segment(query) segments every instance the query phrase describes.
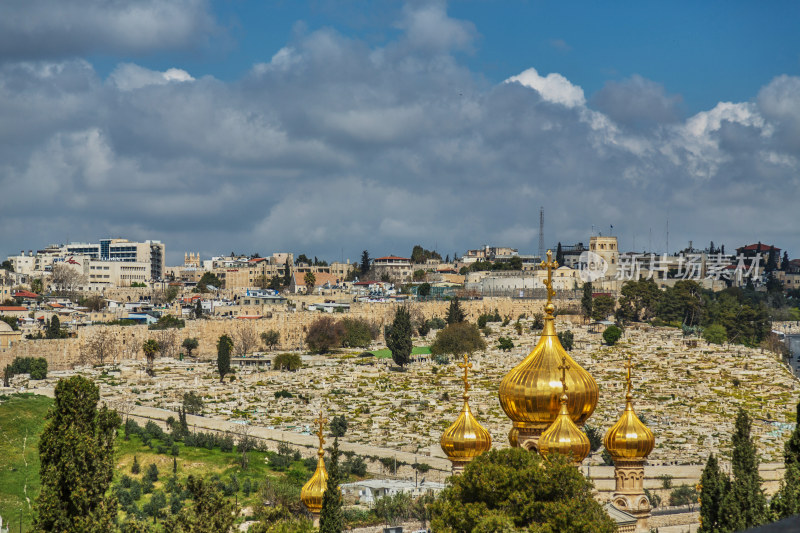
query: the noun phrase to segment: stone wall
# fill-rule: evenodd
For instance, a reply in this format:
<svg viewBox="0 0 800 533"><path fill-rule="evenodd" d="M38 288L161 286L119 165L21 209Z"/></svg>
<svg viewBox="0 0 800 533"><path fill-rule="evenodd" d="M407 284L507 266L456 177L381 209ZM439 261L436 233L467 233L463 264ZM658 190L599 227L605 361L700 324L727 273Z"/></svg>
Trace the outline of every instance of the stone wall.
<svg viewBox="0 0 800 533"><path fill-rule="evenodd" d="M274 329L280 333L280 350L304 349L304 340L308 326L321 316L320 312L299 311L294 312L282 307L270 311L269 318L243 320L234 318L220 319L187 320L185 328L166 334L156 331L148 330L146 326L89 326L79 329L76 338L52 340L32 340L20 342L9 350L0 353L0 369L18 356L46 357L50 369L66 369L92 358L89 354L92 342L101 336L108 348L107 360L138 359L144 357L141 347L146 340L153 338L157 340L163 335L173 335L176 344L174 353L181 351L179 345L186 337L198 337L200 346L195 354L201 358L216 358L216 342L221 335L228 334L235 339L245 330L252 330L257 337L262 332ZM469 300L461 302L468 320L474 322L480 314L498 311L500 315L514 320L521 315L531 316L542 311L544 300L498 298L486 298L482 300ZM332 315L339 318L347 316L363 318L383 326L390 323L399 304L352 303L350 313ZM410 303L412 315L419 314L425 318L445 317L449 306L448 301ZM558 320L580 320L578 316L565 315ZM312 297L307 303L321 299ZM256 349L261 346L258 338Z"/></svg>

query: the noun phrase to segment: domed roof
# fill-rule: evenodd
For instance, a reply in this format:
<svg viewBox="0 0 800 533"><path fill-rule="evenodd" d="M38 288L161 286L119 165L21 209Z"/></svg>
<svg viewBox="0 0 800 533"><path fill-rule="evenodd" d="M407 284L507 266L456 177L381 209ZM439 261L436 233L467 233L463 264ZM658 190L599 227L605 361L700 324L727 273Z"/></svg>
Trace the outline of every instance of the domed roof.
<svg viewBox="0 0 800 533"><path fill-rule="evenodd" d="M631 361L630 356L627 367L627 383L626 406L621 418L608 430L604 438L604 446L615 459L631 460L644 459L652 452L655 443L653 433L641 421L636 414L633 407L631 387Z"/></svg>
<svg viewBox="0 0 800 533"><path fill-rule="evenodd" d="M327 484L328 475L325 466L323 444L324 446L323 427L326 420L320 414L320 418L316 420L320 426L318 433L320 443L318 451L318 461L316 469L312 477L301 489L301 500L312 514L318 514L321 512L323 497Z"/></svg>
<svg viewBox="0 0 800 533"><path fill-rule="evenodd" d="M7 323L4 321L0 320L0 332L12 332L14 331L12 327Z"/></svg>
<svg viewBox="0 0 800 533"><path fill-rule="evenodd" d="M451 461L458 462L466 462L491 449L492 440L490 434L477 420L472 414L468 402L469 395L468 370L473 366L468 361L468 357L464 354L464 363L459 365L464 371L464 402L462 410L458 418L442 435L440 442L442 449Z"/></svg>
<svg viewBox="0 0 800 533"><path fill-rule="evenodd" d="M567 406L568 400L567 387L562 377L562 385L563 391L560 397L560 409L556 419L541 435L538 442L539 452L544 456L554 453L558 453L572 457L575 463L581 463L588 455L590 451L590 442L586 434L577 427L571 417ZM562 373L566 373L567 365L565 357L561 365Z"/></svg>
<svg viewBox="0 0 800 533"><path fill-rule="evenodd" d="M552 259L552 252L548 251L548 262L543 262L541 266L548 269L548 278L544 281L548 291L544 329L538 343L526 358L510 371L501 382L499 390L500 403L507 416L516 423L544 429L554 422L559 413L559 398L562 391L558 367L564 357L570 370L566 373L566 384L570 392L567 405L567 411L575 424L581 425L592 415L598 402L599 388L593 377L569 356L558 339L554 323L554 306L551 299L554 294L552 287L552 270L558 266Z"/></svg>

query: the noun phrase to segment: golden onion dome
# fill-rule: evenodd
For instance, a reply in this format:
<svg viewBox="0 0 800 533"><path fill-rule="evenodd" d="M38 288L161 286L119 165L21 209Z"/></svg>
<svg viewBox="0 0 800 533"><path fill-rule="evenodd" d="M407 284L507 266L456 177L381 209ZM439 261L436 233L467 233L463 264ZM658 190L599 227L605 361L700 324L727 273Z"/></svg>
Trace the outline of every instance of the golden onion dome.
<svg viewBox="0 0 800 533"><path fill-rule="evenodd" d="M604 438L604 446L614 459L631 460L644 459L652 452L655 442L653 434L641 421L636 414L633 407L631 387L631 361L630 356L627 367L627 383L626 406L621 418L608 430Z"/></svg>
<svg viewBox="0 0 800 533"><path fill-rule="evenodd" d="M575 463L581 463L588 455L590 451L590 441L584 432L580 430L573 421L567 406L568 402L567 387L564 380L562 382L562 393L560 397L560 409L556 419L541 435L538 442L539 452L544 456L554 453L558 453L572 457ZM568 367L566 356L562 360L562 379Z"/></svg>
<svg viewBox="0 0 800 533"><path fill-rule="evenodd" d="M301 500L312 514L318 514L321 512L323 497L327 484L328 475L325 466L323 444L324 446L323 429L325 421L321 414L319 419L315 420L320 426L318 433L320 443L318 451L318 461L316 469L312 477L301 489Z"/></svg>
<svg viewBox="0 0 800 533"><path fill-rule="evenodd" d="M467 462L490 449L492 441L490 433L483 427L472 414L468 401L469 395L468 370L473 366L468 361L468 357L464 354L464 363L458 365L465 370L463 379L465 388L463 408L458 418L443 434L440 441L441 448L450 460L456 463L462 463Z"/></svg>
<svg viewBox="0 0 800 533"><path fill-rule="evenodd" d="M566 384L570 392L567 405L567 410L573 422L581 426L593 413L598 403L599 389L593 377L570 357L558 339L554 323L552 297L554 293L552 286L552 270L559 265L552 260L552 251L547 252L548 261L540 265L548 270L548 277L544 282L547 288L548 299L545 308L546 315L542 334L537 344L527 357L509 372L502 381L499 388L500 403L507 416L515 423L543 430L555 421L559 413L559 399L562 391L558 367L564 357L570 369L566 376Z"/></svg>

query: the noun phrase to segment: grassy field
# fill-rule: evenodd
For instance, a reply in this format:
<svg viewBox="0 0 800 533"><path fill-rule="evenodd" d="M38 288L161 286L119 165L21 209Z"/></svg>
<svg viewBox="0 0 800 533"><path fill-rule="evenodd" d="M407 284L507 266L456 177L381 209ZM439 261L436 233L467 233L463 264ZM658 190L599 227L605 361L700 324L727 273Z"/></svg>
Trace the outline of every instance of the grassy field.
<svg viewBox="0 0 800 533"><path fill-rule="evenodd" d="M39 467L38 446L39 436L45 424L45 416L53 402L51 398L29 394L15 394L0 399L0 514L5 522L11 522L11 531L19 531L19 522L22 517L23 531L29 530L33 518L32 507L39 490Z"/></svg>
<svg viewBox="0 0 800 533"><path fill-rule="evenodd" d="M391 358L391 350L387 349L376 350L369 353L374 354L376 358L383 359L387 358ZM426 346L420 347L414 346L412 349L412 355L430 354L430 348Z"/></svg>
<svg viewBox="0 0 800 533"><path fill-rule="evenodd" d="M266 479L285 478L298 488L311 475L303 461L291 461L279 472L269 465L269 458L266 452L250 451L248 468L244 471L240 465L241 454L236 451L224 452L217 448L210 449L186 446L180 442L175 443L178 454L173 460L172 443L155 438L142 439L139 435L131 435L128 440L123 439L124 432L120 430L116 443L115 461L116 465L113 486L114 491L128 490L131 483L144 487L144 475L150 465L155 463L159 473L157 481L153 483L152 492L141 491L140 496L134 498L135 508L140 516L155 493L164 493L170 503L179 496L181 491L174 488L176 484L185 487L189 474L213 479L220 487L226 487L227 495L242 507L258 503L257 490L247 491L244 487L262 485ZM0 402L0 516L11 523L11 531L19 531L20 516L22 520L22 531L29 531L33 519L32 508L39 491L39 479L38 439L45 423L45 416L53 401L49 398L26 394L7 397ZM134 475L131 471L135 456L140 466L140 473ZM125 517L124 505L120 505L121 518Z"/></svg>

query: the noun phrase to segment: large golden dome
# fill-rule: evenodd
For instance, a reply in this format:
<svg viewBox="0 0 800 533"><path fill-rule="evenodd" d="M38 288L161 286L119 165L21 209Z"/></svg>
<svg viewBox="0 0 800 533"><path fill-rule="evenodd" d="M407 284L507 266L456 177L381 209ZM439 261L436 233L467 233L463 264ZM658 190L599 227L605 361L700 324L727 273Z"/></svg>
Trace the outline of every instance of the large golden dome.
<svg viewBox="0 0 800 533"><path fill-rule="evenodd" d="M468 370L473 365L468 362L468 357L464 354L464 363L459 365L464 371L464 381L465 391L463 396L464 400L462 411L457 419L443 434L440 441L442 449L450 460L455 464L460 464L468 462L474 458L490 449L492 441L490 433L483 427L472 414L468 402L469 395Z"/></svg>
<svg viewBox="0 0 800 533"><path fill-rule="evenodd" d="M301 500L312 514L318 514L321 512L323 497L327 484L328 475L325 466L323 444L324 446L323 429L325 420L320 414L320 418L316 420L320 426L318 433L320 443L318 451L318 462L315 472L311 478L301 489Z"/></svg>
<svg viewBox="0 0 800 533"><path fill-rule="evenodd" d="M633 407L631 387L631 362L630 355L627 367L627 383L626 406L621 418L608 430L604 438L604 446L614 459L630 460L645 459L653 450L655 442L653 434L641 421L636 414Z"/></svg>
<svg viewBox="0 0 800 533"><path fill-rule="evenodd" d="M557 418L541 435L538 442L539 453L546 456L552 453L559 453L567 456L571 456L575 463L581 463L588 455L590 451L590 442L587 436L574 423L567 407L568 402L567 387L562 377L562 386L563 391L560 397L560 408ZM562 376L566 373L568 367L565 356L562 360Z"/></svg>
<svg viewBox="0 0 800 533"><path fill-rule="evenodd" d="M566 375L566 384L570 392L567 405L567 410L573 422L581 426L593 413L597 405L599 393L598 385L589 373L577 364L566 352L558 339L554 324L554 307L551 299L554 294L552 287L552 269L558 267L557 263L552 261L552 251L547 251L548 262L541 265L548 269L548 277L545 281L548 291L544 329L538 343L526 358L510 371L501 382L499 390L500 403L507 416L514 422L516 427L529 427L542 431L554 422L559 413L559 398L562 390L558 368L564 356L570 369Z"/></svg>

